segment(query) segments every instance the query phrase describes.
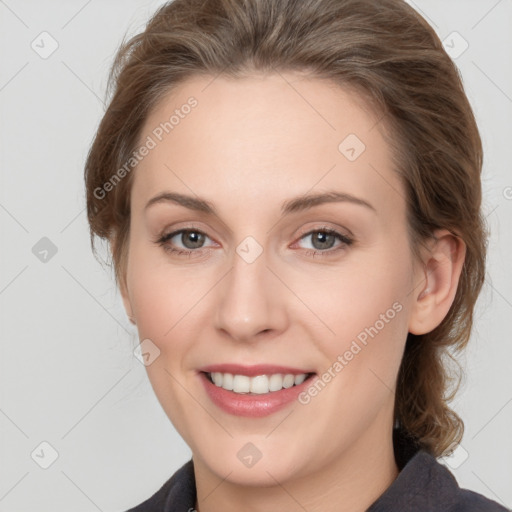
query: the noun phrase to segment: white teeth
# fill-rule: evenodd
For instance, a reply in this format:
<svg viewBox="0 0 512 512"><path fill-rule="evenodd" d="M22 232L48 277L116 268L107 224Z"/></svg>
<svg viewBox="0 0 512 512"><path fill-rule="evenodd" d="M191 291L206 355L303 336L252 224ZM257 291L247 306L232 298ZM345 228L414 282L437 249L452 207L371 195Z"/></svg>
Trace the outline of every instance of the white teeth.
<svg viewBox="0 0 512 512"><path fill-rule="evenodd" d="M305 374L300 374L302 375L296 375L294 380L294 384L297 385L299 385L305 380L306 376Z"/></svg>
<svg viewBox="0 0 512 512"><path fill-rule="evenodd" d="M212 380L215 385L224 389L238 393L244 393L265 394L271 392L278 391L284 388L289 388L293 386L302 384L308 375L304 374L292 375L294 374L284 374L260 375L253 377L242 375L234 375L229 373L213 372L210 375Z"/></svg>
<svg viewBox="0 0 512 512"><path fill-rule="evenodd" d="M222 387L227 390L233 390L233 383L234 379L232 374L226 373L225 374L221 374L219 375L223 375L222 380Z"/></svg>
<svg viewBox="0 0 512 512"><path fill-rule="evenodd" d="M285 388L289 388L293 386L294 384L294 375L290 374L286 374L283 379L283 387Z"/></svg>
<svg viewBox="0 0 512 512"><path fill-rule="evenodd" d="M234 375L233 380L233 391L239 393L246 393L250 391L250 380L251 380L248 376L242 375Z"/></svg>
<svg viewBox="0 0 512 512"><path fill-rule="evenodd" d="M260 375L262 376L257 376L250 379L250 391L253 393L260 394L269 393L269 378L265 375Z"/></svg>
<svg viewBox="0 0 512 512"><path fill-rule="evenodd" d="M283 379L281 374L272 374L269 380L269 391L278 391L282 389L283 385Z"/></svg>
<svg viewBox="0 0 512 512"><path fill-rule="evenodd" d="M223 383L223 374L218 372L215 372L211 374L212 379L215 385L221 387Z"/></svg>

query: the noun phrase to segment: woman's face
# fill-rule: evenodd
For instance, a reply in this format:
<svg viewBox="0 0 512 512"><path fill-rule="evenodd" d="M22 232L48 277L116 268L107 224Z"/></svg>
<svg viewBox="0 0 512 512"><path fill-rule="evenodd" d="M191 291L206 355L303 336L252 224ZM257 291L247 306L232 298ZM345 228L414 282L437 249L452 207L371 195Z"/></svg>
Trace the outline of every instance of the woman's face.
<svg viewBox="0 0 512 512"><path fill-rule="evenodd" d="M148 355L147 375L163 408L194 454L195 463L234 483L273 484L304 476L357 455L376 453L377 447L390 442L395 384L422 271L412 257L408 240L404 190L393 169L390 150L381 133L383 127L356 96L330 83L289 73L230 80L222 77L194 78L184 83L162 102L148 118L139 141L149 149L134 171L125 305L134 318ZM219 370L225 390L207 380L206 370ZM269 391L301 381L303 374L316 374L295 387ZM321 194L333 194L317 201L304 199ZM281 380L276 374L293 374ZM252 380L249 375L268 375Z"/></svg>

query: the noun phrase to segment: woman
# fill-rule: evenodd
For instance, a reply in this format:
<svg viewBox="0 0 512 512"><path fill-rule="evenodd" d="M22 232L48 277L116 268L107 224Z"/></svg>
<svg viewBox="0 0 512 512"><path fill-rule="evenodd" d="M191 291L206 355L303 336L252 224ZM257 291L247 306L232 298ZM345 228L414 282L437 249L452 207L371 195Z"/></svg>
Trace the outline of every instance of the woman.
<svg viewBox="0 0 512 512"><path fill-rule="evenodd" d="M463 435L463 421L448 407L448 349L463 349L471 333L473 308L484 280L486 232L480 210L482 147L476 123L456 69L432 28L402 0L177 0L160 7L143 32L121 46L112 70L113 95L88 156L85 172L91 240L97 235L110 241L117 280L128 316L137 327L149 379L165 412L192 451L192 459L135 511L324 510L348 511L427 510L506 510L495 502L458 486L453 475L435 459L452 452Z"/></svg>

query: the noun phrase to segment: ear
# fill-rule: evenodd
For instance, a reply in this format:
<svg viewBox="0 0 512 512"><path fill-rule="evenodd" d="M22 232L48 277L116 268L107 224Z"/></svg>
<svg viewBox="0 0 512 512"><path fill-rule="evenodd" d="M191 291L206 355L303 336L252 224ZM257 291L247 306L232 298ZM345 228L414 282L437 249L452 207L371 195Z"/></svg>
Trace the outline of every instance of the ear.
<svg viewBox="0 0 512 512"><path fill-rule="evenodd" d="M409 323L409 332L417 335L427 333L435 329L443 320L447 314L454 300L456 293L466 253L466 246L463 240L445 229L435 231L433 238L422 249L422 262L418 263L414 282L422 284L418 290L418 284L414 290L415 297L413 301Z"/></svg>

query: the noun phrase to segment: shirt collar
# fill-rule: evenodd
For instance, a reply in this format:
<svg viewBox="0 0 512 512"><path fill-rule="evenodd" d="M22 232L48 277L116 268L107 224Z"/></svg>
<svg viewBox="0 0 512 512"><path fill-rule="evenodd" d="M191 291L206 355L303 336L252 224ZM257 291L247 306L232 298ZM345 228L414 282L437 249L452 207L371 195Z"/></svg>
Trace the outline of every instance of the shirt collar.
<svg viewBox="0 0 512 512"><path fill-rule="evenodd" d="M450 511L459 500L459 487L455 478L447 468L438 462L434 456L425 449L421 448L417 441L400 428L395 428L393 432L393 440L395 459L400 473L390 486L384 492L367 510L367 512L389 512L399 510L434 510L438 512Z"/></svg>

